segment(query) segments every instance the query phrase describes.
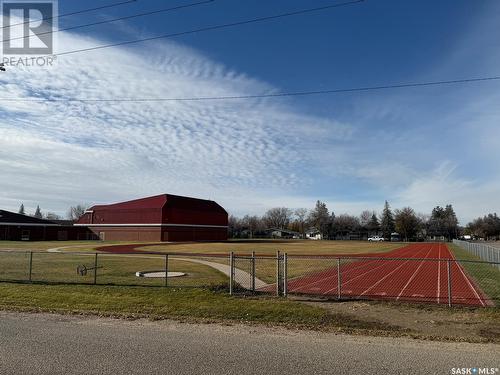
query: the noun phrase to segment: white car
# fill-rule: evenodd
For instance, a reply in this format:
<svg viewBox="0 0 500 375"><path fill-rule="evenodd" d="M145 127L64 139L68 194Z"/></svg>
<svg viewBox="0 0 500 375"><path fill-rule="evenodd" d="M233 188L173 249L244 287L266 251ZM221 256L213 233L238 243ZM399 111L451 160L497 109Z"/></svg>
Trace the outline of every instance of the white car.
<svg viewBox="0 0 500 375"><path fill-rule="evenodd" d="M379 242L384 241L384 238L383 237L375 236L371 236L373 237L369 237L368 240L368 241Z"/></svg>

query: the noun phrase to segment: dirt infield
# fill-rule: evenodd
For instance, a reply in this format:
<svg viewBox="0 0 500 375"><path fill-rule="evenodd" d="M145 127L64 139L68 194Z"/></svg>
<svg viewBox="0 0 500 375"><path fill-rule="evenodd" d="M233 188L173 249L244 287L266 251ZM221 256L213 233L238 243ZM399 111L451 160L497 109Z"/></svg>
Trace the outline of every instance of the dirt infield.
<svg viewBox="0 0 500 375"><path fill-rule="evenodd" d="M345 298L363 297L369 299L384 299L419 302L433 302L439 304L447 304L449 296L448 269L448 259L452 260L450 264L451 286L451 304L475 306L487 306L489 299L458 262L454 262L454 256L449 250L446 244L432 243L411 244L411 245L383 254L378 254L377 259L359 259L341 265L340 270L341 287L340 295ZM289 293L329 296L339 296L338 282L339 274L337 267L290 280L288 284Z"/></svg>

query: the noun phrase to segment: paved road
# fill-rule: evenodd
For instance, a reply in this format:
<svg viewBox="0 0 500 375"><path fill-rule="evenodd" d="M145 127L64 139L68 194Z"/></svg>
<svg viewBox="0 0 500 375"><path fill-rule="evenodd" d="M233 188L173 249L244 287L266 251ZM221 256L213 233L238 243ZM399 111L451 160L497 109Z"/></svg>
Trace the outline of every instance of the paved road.
<svg viewBox="0 0 500 375"><path fill-rule="evenodd" d="M45 314L17 314L0 312L0 374L190 374L431 374L450 374L453 367L499 367L500 346L457 343L440 343L401 339L360 337L309 332L301 332L240 326L196 325L171 322L127 321L107 319L71 317Z"/></svg>

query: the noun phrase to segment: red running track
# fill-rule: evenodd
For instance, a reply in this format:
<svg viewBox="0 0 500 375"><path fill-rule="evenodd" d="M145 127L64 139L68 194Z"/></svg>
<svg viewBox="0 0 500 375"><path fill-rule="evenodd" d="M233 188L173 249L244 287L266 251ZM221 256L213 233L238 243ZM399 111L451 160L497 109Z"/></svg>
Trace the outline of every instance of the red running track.
<svg viewBox="0 0 500 375"><path fill-rule="evenodd" d="M347 257L343 256L340 267L341 283L340 292L342 298L388 299L392 300L426 302L441 304L448 304L448 259L452 259L450 263L451 279L451 304L475 306L484 306L491 305L490 300L463 268L455 259L446 244L436 243L419 243L409 245L391 252L377 255L377 259ZM305 276L289 280L288 285L288 293L294 293L333 296L339 296L337 267L335 266L326 270ZM290 257L288 261L290 269L294 262L306 262L308 258L302 259Z"/></svg>

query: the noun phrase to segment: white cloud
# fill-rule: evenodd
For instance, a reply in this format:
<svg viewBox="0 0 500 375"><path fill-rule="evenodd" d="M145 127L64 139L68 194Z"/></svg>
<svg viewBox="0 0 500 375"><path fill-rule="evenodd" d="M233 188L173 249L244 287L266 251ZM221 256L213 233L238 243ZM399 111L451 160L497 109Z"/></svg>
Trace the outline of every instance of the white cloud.
<svg viewBox="0 0 500 375"><path fill-rule="evenodd" d="M293 191L308 181L307 164L311 157L311 151L333 140L340 142L351 137L352 131L349 125L298 113L284 101L256 100L248 101L232 101L164 102L142 103L23 102L0 101L0 164L2 173L0 205L8 209L16 209L22 201L29 207L40 203L44 209L63 213L69 204L77 202L108 202L166 192L206 197L227 202L230 209L236 208L233 199L246 192L246 200L255 204L270 194L275 196ZM64 98L173 97L236 95L259 92L273 92L273 87L227 69L192 50L173 43L152 43L138 49L113 48L90 53L60 56L54 68L27 67L9 68L8 73L0 76L4 98ZM60 33L59 45L61 50L86 48L103 42L71 34Z"/></svg>

